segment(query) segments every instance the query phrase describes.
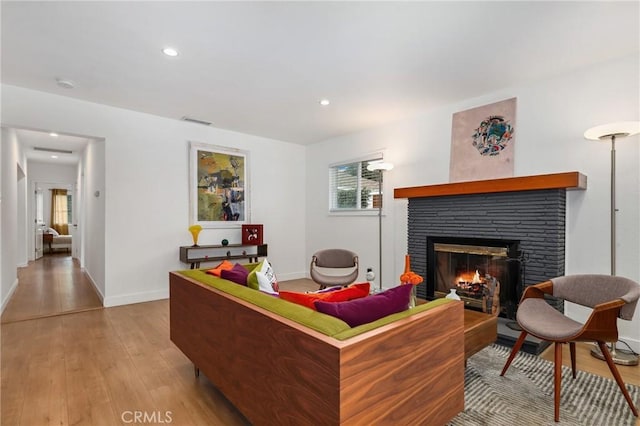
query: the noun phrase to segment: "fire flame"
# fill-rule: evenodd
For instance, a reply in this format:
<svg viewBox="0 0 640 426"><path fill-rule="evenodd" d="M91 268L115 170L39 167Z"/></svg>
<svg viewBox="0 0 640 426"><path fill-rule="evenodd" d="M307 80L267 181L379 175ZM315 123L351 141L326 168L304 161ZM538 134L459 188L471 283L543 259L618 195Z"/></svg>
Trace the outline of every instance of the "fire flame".
<svg viewBox="0 0 640 426"><path fill-rule="evenodd" d="M478 270L476 270L475 273L469 272L463 273L458 276L456 281L460 283L466 283L479 284L483 283L483 281L480 276L480 274Z"/></svg>

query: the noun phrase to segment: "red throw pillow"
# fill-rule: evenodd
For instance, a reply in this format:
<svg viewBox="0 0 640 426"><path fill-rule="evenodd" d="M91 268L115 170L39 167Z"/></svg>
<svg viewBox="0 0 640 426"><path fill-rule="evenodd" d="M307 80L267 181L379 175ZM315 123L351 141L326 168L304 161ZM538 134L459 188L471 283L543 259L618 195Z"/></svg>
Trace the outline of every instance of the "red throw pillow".
<svg viewBox="0 0 640 426"><path fill-rule="evenodd" d="M368 283L363 283L353 284L342 289L323 293L303 293L284 291L280 291L280 298L284 299L291 302L305 306L311 309L316 310L314 303L315 301L320 300L327 302L341 302L364 297L369 295L370 284Z"/></svg>
<svg viewBox="0 0 640 426"><path fill-rule="evenodd" d="M206 273L220 277L222 269L223 270L229 270L233 269L234 265L234 264L226 260L224 260L224 261L214 268L206 271Z"/></svg>

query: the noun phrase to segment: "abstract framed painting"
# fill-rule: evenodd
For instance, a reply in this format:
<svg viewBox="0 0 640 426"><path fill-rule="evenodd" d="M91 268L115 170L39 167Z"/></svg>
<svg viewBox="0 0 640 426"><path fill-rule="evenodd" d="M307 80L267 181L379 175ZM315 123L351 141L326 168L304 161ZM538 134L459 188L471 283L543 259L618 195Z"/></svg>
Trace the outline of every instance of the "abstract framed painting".
<svg viewBox="0 0 640 426"><path fill-rule="evenodd" d="M205 228L233 228L249 222L250 210L249 169L249 155L247 151L195 142L190 142L189 168L190 188L190 224L198 224Z"/></svg>
<svg viewBox="0 0 640 426"><path fill-rule="evenodd" d="M516 108L516 97L506 100L454 113L452 121L452 135L450 165L450 181L454 182L512 177L514 170L514 155Z"/></svg>

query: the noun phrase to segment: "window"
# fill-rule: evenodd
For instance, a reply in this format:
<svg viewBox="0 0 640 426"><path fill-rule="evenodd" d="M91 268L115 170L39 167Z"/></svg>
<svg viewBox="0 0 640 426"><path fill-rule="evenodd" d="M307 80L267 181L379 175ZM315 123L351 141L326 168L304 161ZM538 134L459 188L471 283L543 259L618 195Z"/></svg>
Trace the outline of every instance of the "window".
<svg viewBox="0 0 640 426"><path fill-rule="evenodd" d="M367 166L371 163L383 160L381 156L376 156L365 160L334 165L330 166L330 211L356 211L377 210L382 199L380 191L381 182L379 180L382 176L380 171L368 171Z"/></svg>
<svg viewBox="0 0 640 426"><path fill-rule="evenodd" d="M52 227L56 228L53 225L68 225L68 212L67 197L66 190L62 189L53 189L52 200Z"/></svg>

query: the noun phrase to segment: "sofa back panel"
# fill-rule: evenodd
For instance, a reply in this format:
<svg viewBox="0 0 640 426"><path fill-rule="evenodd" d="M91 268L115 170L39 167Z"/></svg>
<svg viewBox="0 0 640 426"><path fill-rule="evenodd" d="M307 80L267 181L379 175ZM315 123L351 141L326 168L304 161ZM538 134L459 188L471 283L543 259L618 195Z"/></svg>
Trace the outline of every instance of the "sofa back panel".
<svg viewBox="0 0 640 426"><path fill-rule="evenodd" d="M232 282L207 274L202 270L185 270L177 272L187 277L191 278L248 302L289 319L310 328L328 336L332 336L350 329L349 325L337 318L326 315L302 306L278 298Z"/></svg>
<svg viewBox="0 0 640 426"><path fill-rule="evenodd" d="M426 312L396 322L396 327L390 328L383 333L370 336L359 345L351 345L344 348L341 354L341 372L343 392L341 415L341 424L394 424L394 418L403 418L402 424L438 425L444 424L464 408L464 315L462 302L452 301L433 307ZM382 400L378 397L388 389L395 389Z"/></svg>
<svg viewBox="0 0 640 426"><path fill-rule="evenodd" d="M314 424L339 424L340 386L340 373L339 369L340 349L279 319L251 306L240 303L230 297L183 278L178 274L170 274L170 317L171 339L187 356L254 425L298 425L305 419L314 419Z"/></svg>

